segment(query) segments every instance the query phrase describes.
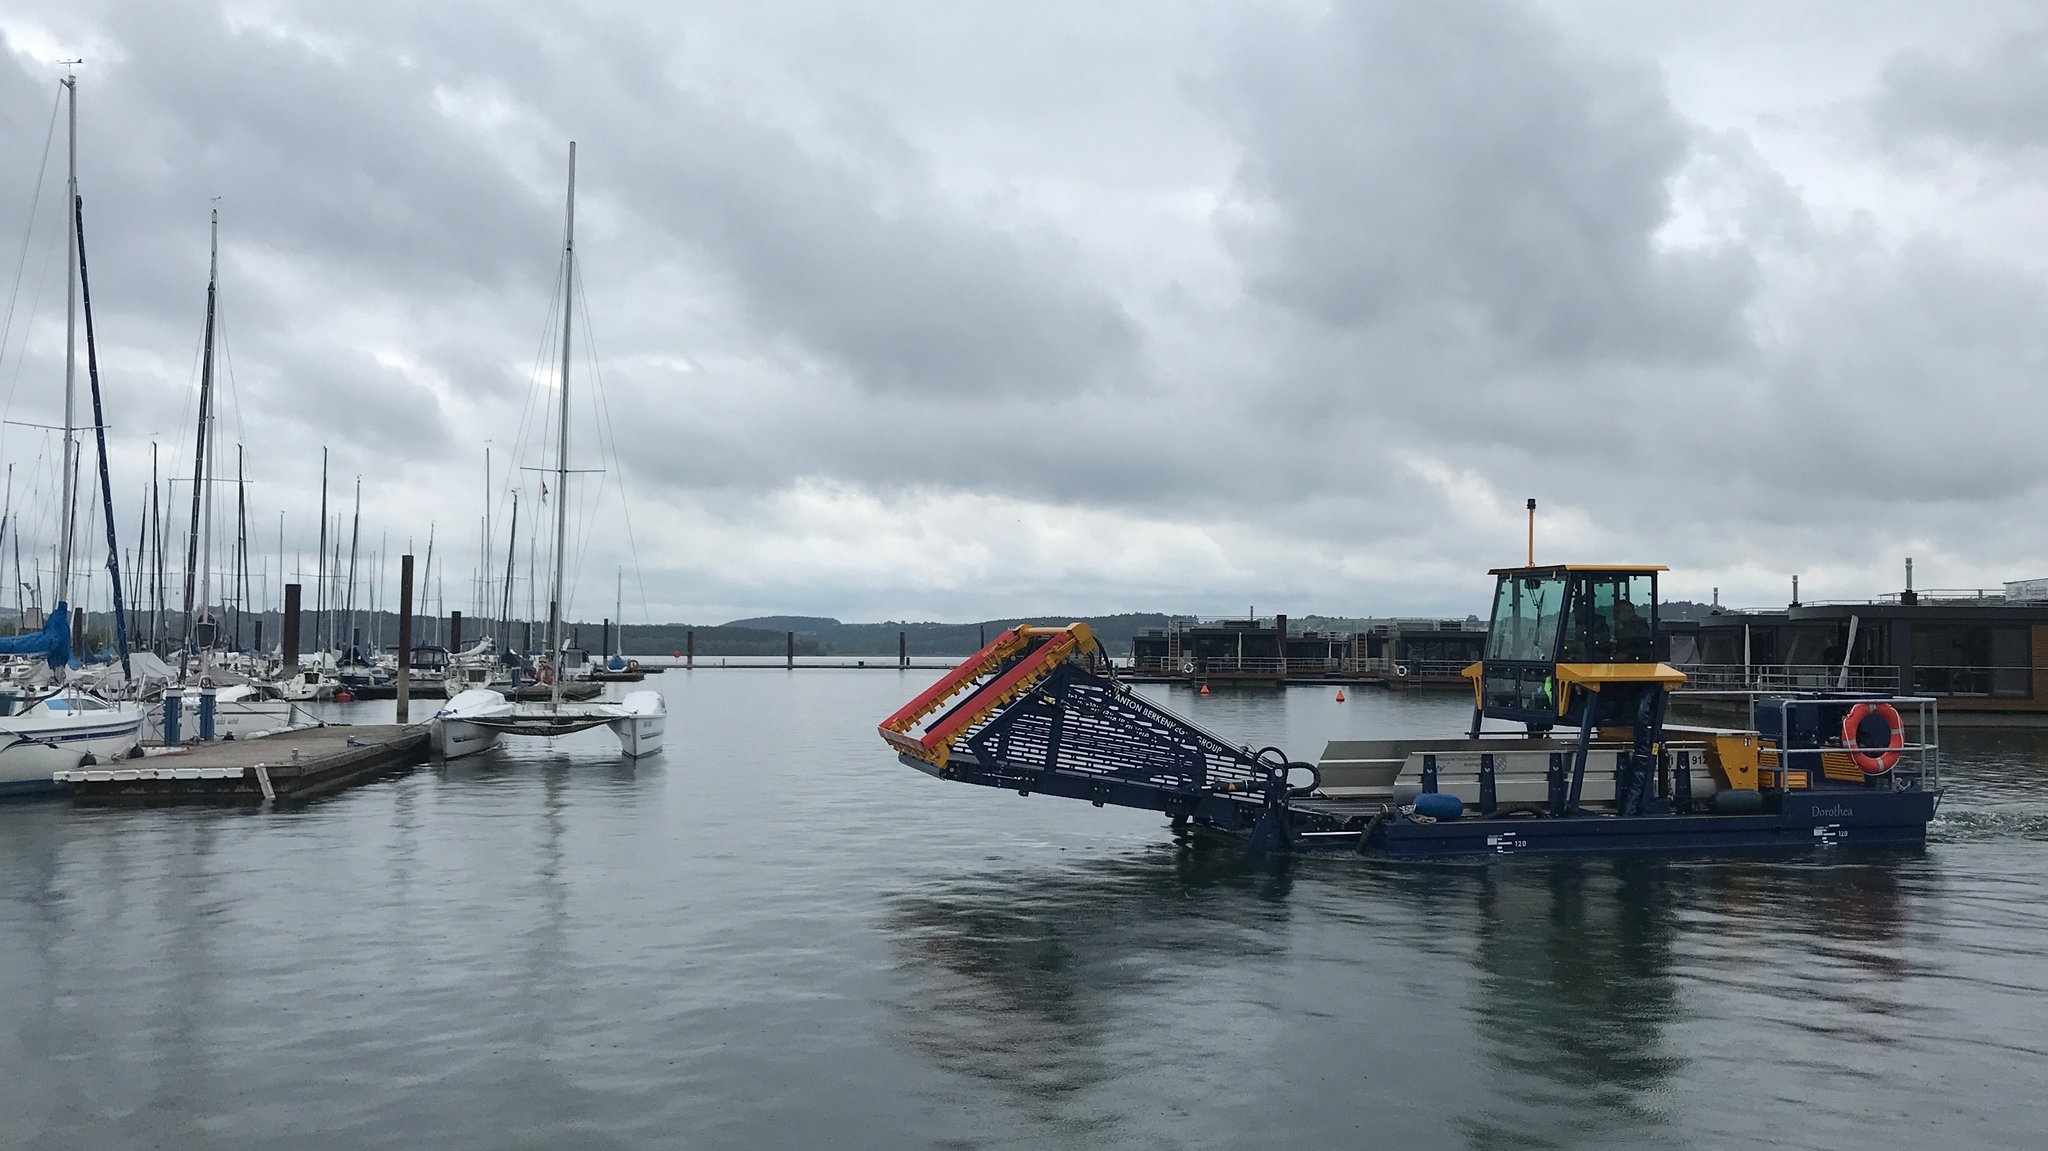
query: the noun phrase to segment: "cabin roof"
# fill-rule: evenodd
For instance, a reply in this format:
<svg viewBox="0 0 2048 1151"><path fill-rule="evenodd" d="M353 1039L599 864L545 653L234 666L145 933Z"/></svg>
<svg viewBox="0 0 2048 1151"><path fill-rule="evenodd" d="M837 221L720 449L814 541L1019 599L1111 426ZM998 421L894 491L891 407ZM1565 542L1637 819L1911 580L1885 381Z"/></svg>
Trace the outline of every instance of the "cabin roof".
<svg viewBox="0 0 2048 1151"><path fill-rule="evenodd" d="M1633 572L1644 573L1668 571L1668 567L1664 565L1638 564L1546 564L1542 565L1529 565L1491 569L1488 574L1501 575L1560 571L1573 572Z"/></svg>

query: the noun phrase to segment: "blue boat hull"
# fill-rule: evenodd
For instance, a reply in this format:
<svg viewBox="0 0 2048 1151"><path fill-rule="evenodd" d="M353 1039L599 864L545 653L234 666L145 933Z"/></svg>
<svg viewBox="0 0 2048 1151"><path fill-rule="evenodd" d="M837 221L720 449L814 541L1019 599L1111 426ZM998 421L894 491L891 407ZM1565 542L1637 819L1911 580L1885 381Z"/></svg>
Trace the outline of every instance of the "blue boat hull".
<svg viewBox="0 0 2048 1151"><path fill-rule="evenodd" d="M1938 792L1905 790L1860 792L1830 791L1785 794L1777 811L1751 815L1677 814L1622 817L1590 814L1567 818L1469 818L1430 823L1401 819L1382 822L1361 843L1362 832L1306 832L1292 837L1294 850L1346 848L1406 859L1505 854L1610 854L1664 852L1731 852L1808 849L1818 846L1883 847L1921 845L1938 803Z"/></svg>

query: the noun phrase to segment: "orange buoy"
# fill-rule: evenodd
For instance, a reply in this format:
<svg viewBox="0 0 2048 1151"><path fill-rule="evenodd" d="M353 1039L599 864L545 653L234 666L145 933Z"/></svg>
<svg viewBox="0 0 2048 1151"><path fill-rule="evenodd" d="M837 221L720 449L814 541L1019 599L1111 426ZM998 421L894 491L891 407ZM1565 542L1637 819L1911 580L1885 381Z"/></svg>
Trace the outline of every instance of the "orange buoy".
<svg viewBox="0 0 2048 1151"><path fill-rule="evenodd" d="M338 690L334 697L335 702L340 703L348 703L353 701L353 695L345 690Z"/></svg>
<svg viewBox="0 0 2048 1151"><path fill-rule="evenodd" d="M1200 688L1199 694L1206 697L1210 694L1210 690L1207 684L1203 683Z"/></svg>
<svg viewBox="0 0 2048 1151"><path fill-rule="evenodd" d="M1340 688L1336 691L1335 701L1341 703L1346 702L1346 696L1344 691Z"/></svg>
<svg viewBox="0 0 2048 1151"><path fill-rule="evenodd" d="M672 653L674 658L679 659L683 656L680 650L676 650Z"/></svg>

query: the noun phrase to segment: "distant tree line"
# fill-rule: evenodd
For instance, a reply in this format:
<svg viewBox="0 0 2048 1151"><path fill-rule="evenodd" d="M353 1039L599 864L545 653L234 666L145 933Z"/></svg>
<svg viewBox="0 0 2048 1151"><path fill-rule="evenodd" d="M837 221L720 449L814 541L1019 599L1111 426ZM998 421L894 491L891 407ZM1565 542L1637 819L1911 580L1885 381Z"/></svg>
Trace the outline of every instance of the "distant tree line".
<svg viewBox="0 0 2048 1151"><path fill-rule="evenodd" d="M683 651L692 632L699 657L784 655L792 632L798 656L894 657L901 632L912 656L965 656L1013 624L1057 626L1076 621L1072 616L1009 617L962 624L915 622L845 623L829 617L765 616L712 625L681 624L628 625L623 628L623 648L630 655L659 655ZM1136 633L1166 628L1174 617L1161 613L1127 613L1082 618L1113 656L1128 656ZM1385 621L1366 618L1306 615L1289 618L1290 632L1314 630L1341 634L1364 629ZM358 612L355 626L364 644L394 645L397 637L397 614ZM243 646L254 646L259 619L266 648L275 648L281 625L279 612L248 613L240 627ZM1708 619L1718 612L1711 605L1675 599L1660 604L1660 617L1668 622ZM597 653L604 645L600 621L565 623L572 643ZM448 620L415 617L415 644L449 643ZM94 648L112 647L111 618L102 611L89 616ZM146 648L150 625L147 613L129 613L130 647ZM467 647L484 634L500 634L496 622L464 620L462 644ZM309 611L301 617L301 651L312 651L315 623ZM216 607L224 641L232 640L236 630L233 612ZM160 632L172 637L183 630L183 613L166 613ZM522 648L527 642L527 624L521 620L512 624L511 645ZM544 642L545 620L531 626L534 645ZM12 622L12 612L0 613L0 627Z"/></svg>

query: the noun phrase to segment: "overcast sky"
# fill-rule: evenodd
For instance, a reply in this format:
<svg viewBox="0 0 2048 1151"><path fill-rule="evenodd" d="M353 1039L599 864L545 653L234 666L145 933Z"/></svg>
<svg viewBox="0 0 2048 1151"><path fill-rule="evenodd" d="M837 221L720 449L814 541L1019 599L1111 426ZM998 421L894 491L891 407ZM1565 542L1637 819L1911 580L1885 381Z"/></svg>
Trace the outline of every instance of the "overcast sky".
<svg viewBox="0 0 2048 1151"><path fill-rule="evenodd" d="M575 466L609 469L581 543L572 615L609 615L614 566L634 563L617 491L622 481L646 597L626 618L706 622L768 611L911 619L1129 610L1390 614L1483 612L1489 567L1522 559L1524 498L1539 498L1538 559L1669 563L1667 595L1782 604L1796 572L1808 599L1895 591L1909 554L1924 588L2048 575L2042 444L2048 421L2048 25L2038 4L1842 2L1062 3L694 4L0 0L0 275L28 251L0 377L26 540L54 534L52 444L62 384L61 122L39 216L28 214L65 56L80 56L81 176L123 538L132 536L156 438L167 470L189 473L211 199L222 209L222 321L231 375L223 442L244 444L259 548L313 558L321 446L331 450L338 500L361 475L366 539L436 541L448 606L468 608L491 441L501 556L509 474L531 524L534 475L510 470L523 423L554 396L535 364L550 340L568 140L579 141L578 243L597 359L577 336ZM593 437L597 378L613 435Z"/></svg>

